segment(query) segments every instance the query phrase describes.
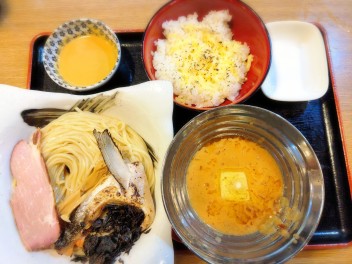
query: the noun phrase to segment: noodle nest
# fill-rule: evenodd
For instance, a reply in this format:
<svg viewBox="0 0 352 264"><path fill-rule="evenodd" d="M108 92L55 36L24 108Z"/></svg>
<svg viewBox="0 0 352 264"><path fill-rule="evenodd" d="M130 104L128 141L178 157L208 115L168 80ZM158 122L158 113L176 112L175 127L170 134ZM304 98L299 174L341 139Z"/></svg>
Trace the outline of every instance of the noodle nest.
<svg viewBox="0 0 352 264"><path fill-rule="evenodd" d="M143 164L151 191L153 191L154 183L154 173L153 162L149 154L145 141L130 127L123 122L115 118L89 112L81 111L66 113L50 123L42 129L42 134L41 151L47 167L50 179L55 195L57 207L61 218L66 221L69 221L71 213L81 204L97 185L104 181L109 174L108 170L93 134L94 129L101 132L107 128L115 143L119 149L124 159L131 163L136 162L140 162Z"/></svg>

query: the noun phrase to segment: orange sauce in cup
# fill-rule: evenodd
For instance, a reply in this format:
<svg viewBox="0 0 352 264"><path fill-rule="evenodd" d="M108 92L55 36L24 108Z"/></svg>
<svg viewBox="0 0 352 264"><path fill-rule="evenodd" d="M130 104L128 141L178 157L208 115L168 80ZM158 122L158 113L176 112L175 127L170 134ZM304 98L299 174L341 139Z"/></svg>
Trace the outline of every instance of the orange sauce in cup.
<svg viewBox="0 0 352 264"><path fill-rule="evenodd" d="M118 58L118 51L116 47L113 43L105 39L104 37L95 35L87 35L85 36L77 37L62 47L62 48L58 57L58 70L63 79L71 85L84 87L92 85L104 79L112 70Z"/></svg>

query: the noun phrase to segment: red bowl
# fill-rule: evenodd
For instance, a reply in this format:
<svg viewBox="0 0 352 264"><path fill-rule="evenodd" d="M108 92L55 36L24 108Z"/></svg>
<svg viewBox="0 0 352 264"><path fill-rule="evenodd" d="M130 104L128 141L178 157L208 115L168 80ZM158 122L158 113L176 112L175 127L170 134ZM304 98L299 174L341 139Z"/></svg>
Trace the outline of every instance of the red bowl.
<svg viewBox="0 0 352 264"><path fill-rule="evenodd" d="M164 39L162 23L168 20L175 20L179 17L188 15L196 12L198 15L198 19L201 19L212 10L228 10L232 18L230 25L235 40L247 43L254 58L247 76L247 81L243 84L238 96L232 101L227 100L219 106L221 106L239 103L249 98L260 86L264 80L269 70L271 58L271 48L269 36L265 25L259 16L247 5L239 0L174 0L164 5L152 18L145 31L143 43L143 56L144 66L149 79L155 80L155 70L152 63L153 58L152 54L156 49L154 42L159 39ZM199 110L206 110L211 108L198 108L193 106L181 104L175 101L179 105L188 108Z"/></svg>

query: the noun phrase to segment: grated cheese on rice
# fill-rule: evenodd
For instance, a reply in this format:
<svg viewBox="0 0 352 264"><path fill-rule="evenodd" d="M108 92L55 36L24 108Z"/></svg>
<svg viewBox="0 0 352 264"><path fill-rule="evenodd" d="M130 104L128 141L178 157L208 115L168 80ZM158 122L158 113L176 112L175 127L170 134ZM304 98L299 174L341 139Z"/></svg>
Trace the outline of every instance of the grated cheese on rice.
<svg viewBox="0 0 352 264"><path fill-rule="evenodd" d="M155 43L157 48L153 54L153 65L156 71L155 75L157 79L167 80L172 81L177 102L198 107L208 107L217 106L224 102L226 98L232 101L236 98L242 85L246 80L246 75L250 67L253 57L247 44L232 40L232 33L228 24L232 18L227 9L222 11L212 11L205 16L202 21L198 21L198 16L196 13L186 16L180 17L176 20L165 21L162 25L166 39L158 39Z"/></svg>

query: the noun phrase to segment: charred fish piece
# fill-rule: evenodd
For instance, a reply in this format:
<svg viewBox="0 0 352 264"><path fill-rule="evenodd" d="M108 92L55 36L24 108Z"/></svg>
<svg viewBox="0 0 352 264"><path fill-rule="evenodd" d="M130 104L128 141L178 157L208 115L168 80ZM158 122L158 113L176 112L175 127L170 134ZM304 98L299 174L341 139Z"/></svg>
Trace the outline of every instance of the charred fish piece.
<svg viewBox="0 0 352 264"><path fill-rule="evenodd" d="M155 209L148 181L145 173L143 164L140 162L131 163L123 159L118 148L114 143L108 130L104 130L103 132L99 132L95 131L93 132L97 140L97 142L105 162L110 172L114 177L120 186L121 192L125 194L120 199L142 209L146 215L146 218L142 225L142 229L145 230L151 225L155 215Z"/></svg>
<svg viewBox="0 0 352 264"><path fill-rule="evenodd" d="M155 215L155 208L143 164L139 162L130 163L129 161L123 159L118 148L114 143L109 132L106 130L102 132L94 131L98 144L110 173L102 183L96 187L71 216L71 223L68 224L58 240L55 244L55 248L59 251L64 252L73 252L74 260L87 260L91 263L113 263L117 256L124 252L128 252L143 232L147 232L153 222ZM81 244L81 249L74 248ZM120 166L124 168L115 168Z"/></svg>

